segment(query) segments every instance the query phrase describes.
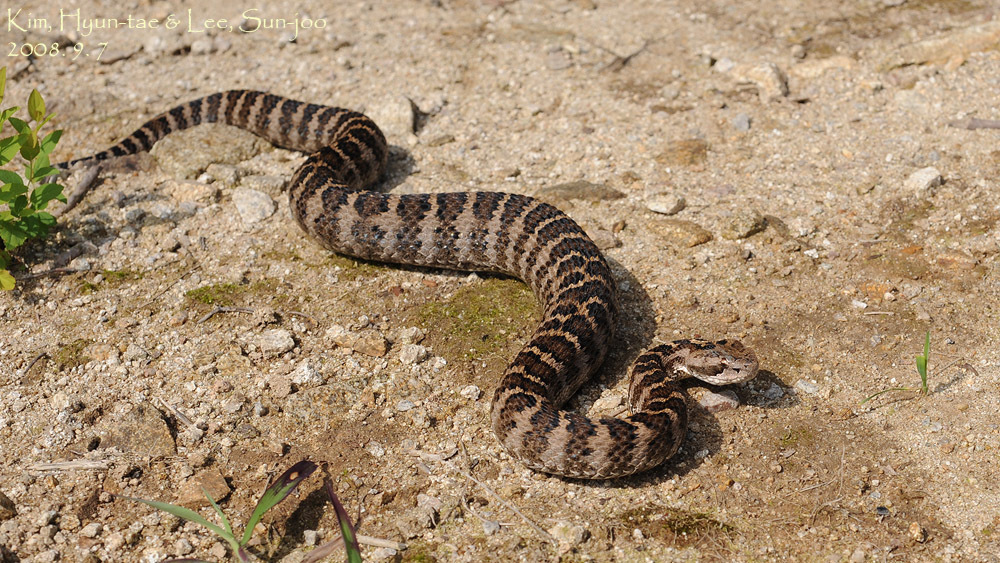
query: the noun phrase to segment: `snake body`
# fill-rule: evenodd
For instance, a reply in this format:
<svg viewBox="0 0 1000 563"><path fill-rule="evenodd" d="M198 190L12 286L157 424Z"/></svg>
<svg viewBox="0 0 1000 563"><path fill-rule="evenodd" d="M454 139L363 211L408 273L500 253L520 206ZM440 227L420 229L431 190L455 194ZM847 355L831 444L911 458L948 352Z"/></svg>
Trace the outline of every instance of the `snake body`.
<svg viewBox="0 0 1000 563"><path fill-rule="evenodd" d="M290 207L298 224L324 246L338 253L375 261L464 270L499 272L515 276L528 283L543 307L542 320L527 343L510 362L494 394L491 409L492 426L504 449L531 469L574 478L599 479L625 476L657 466L677 452L687 428L686 394L677 382L692 375L712 384L738 383L756 376L758 364L753 352L737 341L682 340L654 347L640 355L633 366L628 401L632 414L624 418L589 418L561 407L588 380L606 357L618 317L615 281L602 254L577 223L554 206L523 195L493 192L478 192L399 195L370 191L385 169L389 150L383 134L369 118L355 111L296 101L264 92L232 90L189 101L153 118L113 147L85 158L56 165L61 169L146 151L166 134L202 123L218 122L236 126L265 138L276 146L310 153L306 161L297 169L288 187Z"/></svg>

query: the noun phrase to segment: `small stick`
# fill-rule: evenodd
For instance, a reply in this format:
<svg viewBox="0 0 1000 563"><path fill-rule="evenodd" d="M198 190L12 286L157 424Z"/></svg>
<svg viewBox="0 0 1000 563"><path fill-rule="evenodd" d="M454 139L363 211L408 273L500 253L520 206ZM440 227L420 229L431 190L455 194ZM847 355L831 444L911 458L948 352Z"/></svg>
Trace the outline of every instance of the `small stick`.
<svg viewBox="0 0 1000 563"><path fill-rule="evenodd" d="M532 521L520 511L517 507L510 503L486 485L453 463L433 454L429 454L411 449L410 454L431 461L439 461L476 484L486 492L518 516L528 525L545 539L555 542L555 540L550 534Z"/></svg>
<svg viewBox="0 0 1000 563"><path fill-rule="evenodd" d="M48 358L50 356L46 352L42 352L35 357L28 365L25 369L24 372L26 375L32 368L40 359L44 357Z"/></svg>
<svg viewBox="0 0 1000 563"><path fill-rule="evenodd" d="M201 318L195 324L200 324L208 320L218 313L230 313L237 312L251 314L255 311L249 308L229 307L225 307L217 306L217 307Z"/></svg>
<svg viewBox="0 0 1000 563"><path fill-rule="evenodd" d="M33 471L59 471L82 470L105 470L109 468L105 461L85 460L72 460L74 461L44 463L44 462L29 465L27 469Z"/></svg>
<svg viewBox="0 0 1000 563"><path fill-rule="evenodd" d="M175 407L167 402L163 399L159 397L156 397L157 401L165 408L169 410L179 420L186 425L191 428L196 428L196 424L192 421Z"/></svg>
<svg viewBox="0 0 1000 563"><path fill-rule="evenodd" d="M970 130L983 129L1000 129L1000 120L995 120L976 118L967 118L965 119L952 121L947 124L952 127Z"/></svg>
<svg viewBox="0 0 1000 563"><path fill-rule="evenodd" d="M896 314L894 312L886 311L869 311L871 312L866 312L862 314L868 316L879 315L887 315L891 316Z"/></svg>
<svg viewBox="0 0 1000 563"><path fill-rule="evenodd" d="M65 275L86 271L84 270L66 267L61 268L55 268L41 272L27 274L22 276L18 276L18 279L25 280L33 279L50 276Z"/></svg>
<svg viewBox="0 0 1000 563"><path fill-rule="evenodd" d="M72 194L68 197L66 205L62 208L54 211L51 215L58 217L67 213L78 205L83 198L89 191L94 181L97 177L101 169L101 165L97 164L88 169L77 185Z"/></svg>

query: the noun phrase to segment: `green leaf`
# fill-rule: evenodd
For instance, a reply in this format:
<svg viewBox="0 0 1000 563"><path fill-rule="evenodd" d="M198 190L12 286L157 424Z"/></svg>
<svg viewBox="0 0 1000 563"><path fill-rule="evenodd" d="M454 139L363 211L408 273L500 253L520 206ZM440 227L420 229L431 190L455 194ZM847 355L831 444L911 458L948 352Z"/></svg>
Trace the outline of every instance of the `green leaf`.
<svg viewBox="0 0 1000 563"><path fill-rule="evenodd" d="M8 272L10 271L3 269L5 270L0 270L0 289L7 291L12 290L15 286L15 278Z"/></svg>
<svg viewBox="0 0 1000 563"><path fill-rule="evenodd" d="M28 193L28 188L18 178L15 183L5 184L0 188L0 202L4 202L8 203L14 201L15 197Z"/></svg>
<svg viewBox="0 0 1000 563"><path fill-rule="evenodd" d="M54 167L47 165L48 157L45 155L41 155L35 159L35 169L30 180L37 181L56 174L60 171ZM43 159L46 161L43 166L40 162Z"/></svg>
<svg viewBox="0 0 1000 563"><path fill-rule="evenodd" d="M223 523L226 531L229 536L235 538L230 521L228 519L224 513L209 492L203 487L201 487L203 493L209 501L211 505Z"/></svg>
<svg viewBox="0 0 1000 563"><path fill-rule="evenodd" d="M331 481L327 480L325 485L328 495L333 503L344 541L349 563L361 563L360 547L357 542L354 528L346 511L333 490L333 486Z"/></svg>
<svg viewBox="0 0 1000 563"><path fill-rule="evenodd" d="M11 183L22 183L21 177L16 173L12 171L6 170L0 170L0 183L6 184Z"/></svg>
<svg viewBox="0 0 1000 563"><path fill-rule="evenodd" d="M20 223L23 230L31 238L41 238L46 236L55 221L53 216L45 212L32 213L34 214L21 217Z"/></svg>
<svg viewBox="0 0 1000 563"><path fill-rule="evenodd" d="M0 112L0 124L7 121L9 117L19 110L19 107L14 107L8 108Z"/></svg>
<svg viewBox="0 0 1000 563"><path fill-rule="evenodd" d="M34 189L31 194L31 204L37 210L44 210L52 200L58 200L66 203L66 198L63 194L63 186L56 183L46 183Z"/></svg>
<svg viewBox="0 0 1000 563"><path fill-rule="evenodd" d="M163 502L153 501L131 497L122 497L124 498L145 504L154 508L167 512L176 516L201 525L205 527L220 537L233 543L233 539L231 535L227 535L225 530L212 523L193 510L183 507Z"/></svg>
<svg viewBox="0 0 1000 563"><path fill-rule="evenodd" d="M13 117L9 117L8 120L15 129L21 134L29 132L31 130L28 124L24 121L18 118Z"/></svg>
<svg viewBox="0 0 1000 563"><path fill-rule="evenodd" d="M20 149L19 135L8 137L0 140L0 166L5 165L11 161Z"/></svg>
<svg viewBox="0 0 1000 563"><path fill-rule="evenodd" d="M245 545L251 539L254 528L265 513L283 500L300 484L316 470L318 466L314 462L303 460L294 465L276 479L266 490L257 504L246 526L241 545Z"/></svg>
<svg viewBox="0 0 1000 563"><path fill-rule="evenodd" d="M49 155L55 147L61 137L63 130L56 130L45 136L41 143L41 150L44 155Z"/></svg>
<svg viewBox="0 0 1000 563"><path fill-rule="evenodd" d="M36 157L40 149L37 137L34 131L29 130L25 133L21 133L19 136L19 140L21 145L20 152L21 156L26 160L31 161Z"/></svg>
<svg viewBox="0 0 1000 563"><path fill-rule="evenodd" d="M0 102L1 104L4 96L6 79L6 67L2 67L0 70Z"/></svg>
<svg viewBox="0 0 1000 563"><path fill-rule="evenodd" d="M25 209L28 205L28 198L24 195L18 195L9 203L9 210L12 215L16 217L20 217L31 214L30 210L25 214Z"/></svg>
<svg viewBox="0 0 1000 563"><path fill-rule="evenodd" d="M40 122L45 116L45 105L41 95L37 89L33 89L29 96L28 105L29 115L33 121Z"/></svg>
<svg viewBox="0 0 1000 563"><path fill-rule="evenodd" d="M27 239L28 235L18 223L10 222L12 223L0 222L0 240L2 240L8 250L14 250L24 243Z"/></svg>

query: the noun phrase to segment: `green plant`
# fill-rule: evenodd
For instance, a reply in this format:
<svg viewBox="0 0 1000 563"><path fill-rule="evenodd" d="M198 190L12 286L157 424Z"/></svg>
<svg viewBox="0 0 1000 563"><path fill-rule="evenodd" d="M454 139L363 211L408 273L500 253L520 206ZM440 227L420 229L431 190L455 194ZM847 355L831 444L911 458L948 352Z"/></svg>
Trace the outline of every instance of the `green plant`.
<svg viewBox="0 0 1000 563"><path fill-rule="evenodd" d="M243 563L255 560L246 547L252 538L254 529L266 512L284 500L307 478L318 468L314 462L302 460L291 467L270 484L260 499L245 526L242 537L237 537L230 522L214 499L205 490L205 494L223 526L212 523L193 510L168 503L129 497L123 497L140 502L203 526L228 542L232 548L234 560ZM315 556L324 548L336 546L341 539L345 540L349 563L361 563L360 553L353 527L343 507L334 493L329 480L326 484L326 490L334 505L341 528L343 537L314 550L310 555ZM173 561L201 561L194 559L179 559Z"/></svg>
<svg viewBox="0 0 1000 563"><path fill-rule="evenodd" d="M44 101L37 90L32 90L28 100L28 122L13 116L20 108L16 106L0 110L0 135L5 122L10 124L16 132L10 136L0 139L0 167L6 166L19 154L25 162L23 176L11 170L0 169L0 209L6 208L0 214L0 289L11 290L15 285L15 280L8 269L13 259L11 253L31 238L44 238L55 223L55 218L44 210L52 200L66 201L61 184L45 181L59 171L50 165L49 156L62 134L61 130L53 131L40 140L39 135L43 126L52 118L53 114L46 115ZM0 104L3 100L6 81L6 66L0 69Z"/></svg>
<svg viewBox="0 0 1000 563"><path fill-rule="evenodd" d="M930 352L930 332L926 331L923 354L915 356L916 368L921 380L921 385L919 388L901 387L886 389L876 393L868 397L861 402L861 405L882 394L895 391L916 391L925 396L929 394L928 381L928 367Z"/></svg>

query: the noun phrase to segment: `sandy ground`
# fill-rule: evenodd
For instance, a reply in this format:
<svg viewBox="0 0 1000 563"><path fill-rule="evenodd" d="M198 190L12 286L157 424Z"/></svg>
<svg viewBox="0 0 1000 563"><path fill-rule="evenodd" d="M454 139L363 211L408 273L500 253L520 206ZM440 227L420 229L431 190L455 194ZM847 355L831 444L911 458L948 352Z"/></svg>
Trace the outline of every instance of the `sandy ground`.
<svg viewBox="0 0 1000 563"><path fill-rule="evenodd" d="M728 395L692 388L693 421L684 448L668 465L640 476L608 482L580 482L535 474L502 453L488 426L489 399L500 370L531 331L539 311L522 284L494 277L362 263L328 254L297 230L280 190L303 157L224 126L206 126L169 137L149 155L108 164L81 205L63 217L55 236L25 248L18 290L0 295L0 557L5 561L154 561L176 556L226 560L225 544L198 527L123 498L129 496L202 505L200 487L209 488L236 522L245 522L266 482L301 458L319 461L364 535L405 543L407 548L365 547L365 559L415 561L888 561L996 561L1000 556L998 295L1000 130L994 129L1000 95L1000 24L994 4L972 0L873 0L842 2L590 1L279 2L257 11L229 2L92 2L28 2L15 6L4 24L9 106L39 88L64 133L57 161L102 150L157 113L188 99L230 88L249 88L367 111L383 126L394 149L385 188L399 193L503 189L554 201L593 234L615 268L626 313L605 372L571 406L601 414L621 411L628 363L653 342L689 336L739 338L757 350L762 375ZM254 551L265 560L297 561L338 529L317 475L263 522ZM861 404L879 390L921 384L913 363L930 331L930 395L895 391ZM49 52L57 55L18 56L23 44ZM301 25L273 30L278 18Z"/></svg>

